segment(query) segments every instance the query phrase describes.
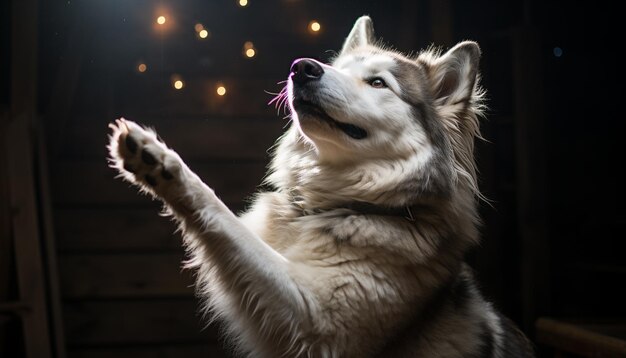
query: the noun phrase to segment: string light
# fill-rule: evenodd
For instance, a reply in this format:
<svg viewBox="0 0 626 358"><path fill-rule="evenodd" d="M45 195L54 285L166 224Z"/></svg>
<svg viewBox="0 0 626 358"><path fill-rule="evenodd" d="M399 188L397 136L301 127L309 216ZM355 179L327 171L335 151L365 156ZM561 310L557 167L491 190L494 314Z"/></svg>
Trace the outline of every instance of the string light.
<svg viewBox="0 0 626 358"><path fill-rule="evenodd" d="M184 87L184 83L181 76L177 74L175 74L171 76L171 81L172 85L176 90L180 90Z"/></svg>
<svg viewBox="0 0 626 358"><path fill-rule="evenodd" d="M238 2L241 7L246 7L248 4L248 0L239 0Z"/></svg>
<svg viewBox="0 0 626 358"><path fill-rule="evenodd" d="M147 65L145 63L141 63L137 66L137 70L141 73L144 73L147 69Z"/></svg>
<svg viewBox="0 0 626 358"><path fill-rule="evenodd" d="M256 50L253 43L250 41L248 41L244 43L243 49L243 53L245 57L251 58L255 56L256 54Z"/></svg>
<svg viewBox="0 0 626 358"><path fill-rule="evenodd" d="M321 29L321 25L318 21L314 20L312 20L309 24L308 28L309 28L310 31L314 33L318 33Z"/></svg>
<svg viewBox="0 0 626 358"><path fill-rule="evenodd" d="M166 20L166 17L164 16L159 16L156 21L157 21L158 24L161 25L165 24Z"/></svg>
<svg viewBox="0 0 626 358"><path fill-rule="evenodd" d="M220 96L224 96L226 93L226 89L223 85L219 85L216 90L216 93Z"/></svg>
<svg viewBox="0 0 626 358"><path fill-rule="evenodd" d="M209 37L210 36L210 32L209 30L204 28L203 24L199 23L198 23L196 24L195 24L194 28L197 34L200 39L205 39Z"/></svg>

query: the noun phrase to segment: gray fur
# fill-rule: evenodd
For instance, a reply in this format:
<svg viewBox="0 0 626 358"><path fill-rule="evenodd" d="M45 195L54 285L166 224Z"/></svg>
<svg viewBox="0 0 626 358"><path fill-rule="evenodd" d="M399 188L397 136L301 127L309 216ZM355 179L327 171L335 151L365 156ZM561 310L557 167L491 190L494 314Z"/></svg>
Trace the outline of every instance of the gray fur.
<svg viewBox="0 0 626 358"><path fill-rule="evenodd" d="M413 59L374 45L373 30L369 17L360 17L332 65L322 64L324 75L296 85L291 80L280 98L291 105L293 124L277 142L266 183L274 190L257 194L249 210L237 218L170 148L158 140L156 134L122 118L113 125L110 146L111 165L120 172L121 176L164 202L168 211L179 221L191 259L186 265L197 270L197 288L211 317L225 322L226 335L240 354L255 357L531 357L533 353L526 340L479 293L471 271L463 261L465 253L479 242L478 190L473 150L482 108L482 92L478 84L479 45L464 41L445 53L426 51ZM326 119L367 129L368 138L351 138ZM295 98L307 101L320 111L298 113L293 104ZM138 153L151 153L147 159Z"/></svg>

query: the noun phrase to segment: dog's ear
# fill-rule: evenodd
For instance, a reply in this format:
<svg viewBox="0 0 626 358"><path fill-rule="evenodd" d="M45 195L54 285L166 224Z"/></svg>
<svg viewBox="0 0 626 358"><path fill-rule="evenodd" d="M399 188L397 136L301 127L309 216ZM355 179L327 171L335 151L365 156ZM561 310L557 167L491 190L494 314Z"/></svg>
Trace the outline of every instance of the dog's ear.
<svg viewBox="0 0 626 358"><path fill-rule="evenodd" d="M425 64L428 69L431 86L435 101L435 105L439 106L450 105L465 105L471 100L474 92L478 74L479 61L481 52L477 43L470 41L466 41L458 44L443 55L439 57L432 56L432 53L426 53L420 56L418 60Z"/></svg>
<svg viewBox="0 0 626 358"><path fill-rule="evenodd" d="M362 16L357 19L351 31L345 41L342 48L340 54L342 54L357 47L366 45L371 44L375 41L374 35L373 22L369 16Z"/></svg>

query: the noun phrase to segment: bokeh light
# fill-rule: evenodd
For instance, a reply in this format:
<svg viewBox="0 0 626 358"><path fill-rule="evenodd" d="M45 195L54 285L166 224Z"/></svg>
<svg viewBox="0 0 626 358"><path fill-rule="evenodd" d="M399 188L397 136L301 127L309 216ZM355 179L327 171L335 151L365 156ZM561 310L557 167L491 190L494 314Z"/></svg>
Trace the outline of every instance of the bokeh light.
<svg viewBox="0 0 626 358"><path fill-rule="evenodd" d="M226 89L223 85L219 85L216 90L216 93L220 96L224 96L226 93Z"/></svg>
<svg viewBox="0 0 626 358"><path fill-rule="evenodd" d="M174 81L173 85L175 89L179 90L183 88L184 86L184 82L181 80L177 80L175 81Z"/></svg>
<svg viewBox="0 0 626 358"><path fill-rule="evenodd" d="M251 58L255 56L257 51L256 50L253 43L251 41L247 41L244 43L243 50L243 55L246 57Z"/></svg>
<svg viewBox="0 0 626 358"><path fill-rule="evenodd" d="M196 23L198 24L195 24L194 28L196 32L200 32L200 31L204 30L204 26L200 23Z"/></svg>
<svg viewBox="0 0 626 358"><path fill-rule="evenodd" d="M205 29L203 29L198 32L198 36L203 39L207 38L209 34L209 32Z"/></svg>
<svg viewBox="0 0 626 358"><path fill-rule="evenodd" d="M156 20L159 25L161 25L165 24L166 20L166 17L161 15L161 16L158 17L157 20Z"/></svg>
<svg viewBox="0 0 626 358"><path fill-rule="evenodd" d="M315 33L319 32L321 29L321 25L318 21L314 20L309 23L309 27L310 31L314 32Z"/></svg>
<svg viewBox="0 0 626 358"><path fill-rule="evenodd" d="M238 0L239 6L244 7L246 7L248 4L248 0Z"/></svg>
<svg viewBox="0 0 626 358"><path fill-rule="evenodd" d="M147 65L145 63L141 63L137 66L137 70L141 73L142 73L146 72L147 68Z"/></svg>

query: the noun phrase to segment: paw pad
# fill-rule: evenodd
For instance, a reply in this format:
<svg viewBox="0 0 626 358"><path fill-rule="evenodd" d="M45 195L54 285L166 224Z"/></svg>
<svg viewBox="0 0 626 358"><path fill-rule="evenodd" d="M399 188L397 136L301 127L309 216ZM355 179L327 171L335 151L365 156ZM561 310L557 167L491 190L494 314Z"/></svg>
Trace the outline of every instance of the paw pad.
<svg viewBox="0 0 626 358"><path fill-rule="evenodd" d="M111 157L111 166L119 170L123 177L132 182L139 183L151 188L159 188L159 190L166 190L168 186L160 183L172 183L174 178L178 177L182 166L180 159L176 153L169 149L164 143L159 140L155 132L144 128L133 122L118 118L115 123L110 125L113 132L111 136L109 148Z"/></svg>
<svg viewBox="0 0 626 358"><path fill-rule="evenodd" d="M157 161L155 157L145 149L143 149L141 154L141 158L144 163L148 165L153 165L157 164Z"/></svg>

